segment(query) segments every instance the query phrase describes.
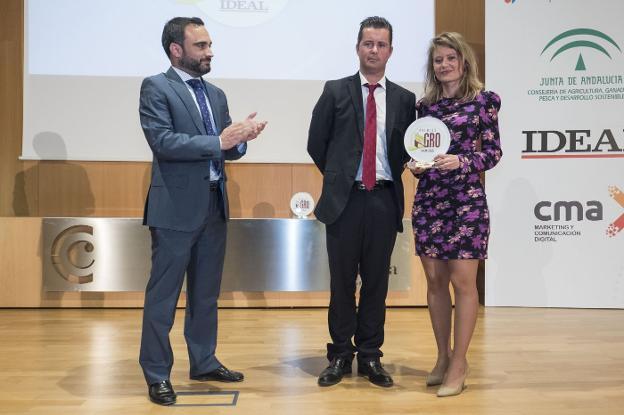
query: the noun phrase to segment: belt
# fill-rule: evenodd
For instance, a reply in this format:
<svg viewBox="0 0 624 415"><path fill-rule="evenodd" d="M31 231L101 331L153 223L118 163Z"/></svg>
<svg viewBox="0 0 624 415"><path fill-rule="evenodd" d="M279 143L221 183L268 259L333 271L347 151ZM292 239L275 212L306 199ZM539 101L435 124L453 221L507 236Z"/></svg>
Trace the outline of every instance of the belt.
<svg viewBox="0 0 624 415"><path fill-rule="evenodd" d="M385 188L387 188L392 186L393 182L389 180L377 180L376 179L374 187L370 190L379 190ZM356 190L360 190L364 191L366 190L365 186L362 181L355 181L354 183L354 187Z"/></svg>
<svg viewBox="0 0 624 415"><path fill-rule="evenodd" d="M211 192L216 191L219 189L219 181L210 181L209 184L209 189Z"/></svg>

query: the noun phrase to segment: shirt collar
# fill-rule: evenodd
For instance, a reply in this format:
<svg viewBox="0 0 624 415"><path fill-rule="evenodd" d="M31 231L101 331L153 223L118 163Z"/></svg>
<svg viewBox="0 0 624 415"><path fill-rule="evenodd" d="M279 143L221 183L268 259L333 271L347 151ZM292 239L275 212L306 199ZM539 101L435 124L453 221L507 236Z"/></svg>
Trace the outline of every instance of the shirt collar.
<svg viewBox="0 0 624 415"><path fill-rule="evenodd" d="M183 82L185 82L189 80L194 79L202 80L202 77L196 78L192 76L186 72L176 67L172 66L173 70L179 75Z"/></svg>
<svg viewBox="0 0 624 415"><path fill-rule="evenodd" d="M385 75L378 81L378 85L380 85L385 91L386 87L386 79ZM369 83L361 72L359 72L360 80L361 85L364 86L364 85Z"/></svg>

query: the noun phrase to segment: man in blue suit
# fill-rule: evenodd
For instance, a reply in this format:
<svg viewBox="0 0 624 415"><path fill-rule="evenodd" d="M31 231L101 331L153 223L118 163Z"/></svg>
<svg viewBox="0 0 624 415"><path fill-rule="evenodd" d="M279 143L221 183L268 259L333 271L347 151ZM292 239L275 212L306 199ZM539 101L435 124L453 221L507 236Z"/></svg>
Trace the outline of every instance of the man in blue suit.
<svg viewBox="0 0 624 415"><path fill-rule="evenodd" d="M211 69L212 41L201 19L176 17L165 24L162 37L163 47L171 62L171 68L165 73L146 78L142 84L140 98L140 122L146 138L153 153L152 176L144 214L144 224L149 226L152 238L152 268L145 295L140 361L148 386L149 396L153 403L168 405L175 403L176 395L169 379L174 360L169 337L185 272L187 276L187 300L184 332L189 354L191 380L243 381L243 374L228 369L215 358L217 335L217 306L225 252L228 205L224 161L238 159L246 153L246 142L257 137L267 123L254 121L255 113L243 121L232 123L225 95L222 90L202 79Z"/></svg>

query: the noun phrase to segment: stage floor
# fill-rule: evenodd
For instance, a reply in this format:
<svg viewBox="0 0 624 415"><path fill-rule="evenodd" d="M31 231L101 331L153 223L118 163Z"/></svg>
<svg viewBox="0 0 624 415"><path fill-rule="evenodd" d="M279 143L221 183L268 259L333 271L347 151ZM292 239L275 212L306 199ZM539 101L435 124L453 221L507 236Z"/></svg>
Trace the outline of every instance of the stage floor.
<svg viewBox="0 0 624 415"><path fill-rule="evenodd" d="M624 406L624 310L482 308L469 355L471 371L465 392L458 397L436 398L434 388L425 388L425 376L435 361L435 347L426 308L396 308L388 310L383 362L395 381L395 388L381 389L354 374L333 387L321 388L316 385L317 376L326 365L324 344L328 341L326 309L220 309L218 357L228 367L245 373L244 383L195 382L188 379L188 360L183 335L183 310L179 310L171 337L176 359L171 380L179 395L176 407L161 407L150 403L137 359L140 339L142 309L22 309L0 310L0 413L15 414L253 414L257 415L290 414L494 414L498 415L533 414L563 415L622 414Z"/></svg>

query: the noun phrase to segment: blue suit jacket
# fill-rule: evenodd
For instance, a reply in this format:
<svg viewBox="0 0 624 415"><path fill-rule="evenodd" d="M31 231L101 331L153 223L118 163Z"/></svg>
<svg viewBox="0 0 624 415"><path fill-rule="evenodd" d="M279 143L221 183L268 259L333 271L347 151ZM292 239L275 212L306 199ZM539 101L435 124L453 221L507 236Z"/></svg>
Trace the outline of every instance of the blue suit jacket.
<svg viewBox="0 0 624 415"><path fill-rule="evenodd" d="M144 79L141 87L139 112L141 125L148 143L153 153L151 183L145 206L143 223L148 226L189 232L197 229L203 224L209 211L208 204L209 198L216 195L209 190L211 159L230 160L239 159L246 151L246 145L221 152L218 134L231 123L226 97L222 90L211 84L204 81L217 131L215 136L207 135L203 121L190 91L175 71L171 67L167 72ZM220 184L223 196L225 219L229 217L228 202L225 181L225 169Z"/></svg>

